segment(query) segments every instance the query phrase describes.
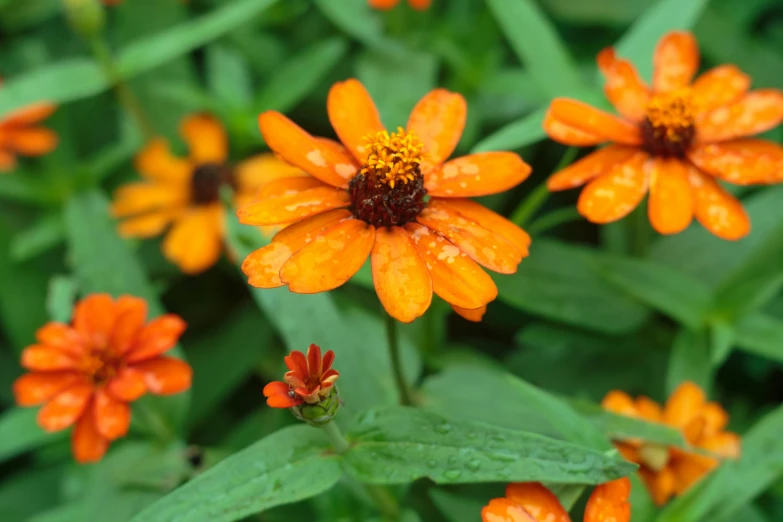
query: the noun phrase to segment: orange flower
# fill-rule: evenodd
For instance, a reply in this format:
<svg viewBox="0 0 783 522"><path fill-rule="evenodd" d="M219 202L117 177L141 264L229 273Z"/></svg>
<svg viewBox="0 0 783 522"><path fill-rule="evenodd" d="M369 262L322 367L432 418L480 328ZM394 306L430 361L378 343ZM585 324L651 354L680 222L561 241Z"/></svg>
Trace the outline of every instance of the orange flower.
<svg viewBox="0 0 783 522"><path fill-rule="evenodd" d="M16 155L29 156L40 156L48 153L56 148L58 141L57 135L51 130L37 125L51 115L56 109L55 105L45 102L40 102L6 114L0 121L0 173L9 172L16 167Z"/></svg>
<svg viewBox="0 0 783 522"><path fill-rule="evenodd" d="M617 58L613 49L607 48L598 55L598 65L606 78L605 93L622 117L603 112L579 101L561 98L553 101L544 120L544 128L553 140L573 146L589 146L613 142L552 176L547 183L550 190L559 191L587 184L578 201L578 212L594 223L611 223L630 213L640 202L649 189L648 215L652 226L663 235L677 233L688 227L694 214L699 222L713 234L724 239L735 240L749 234L750 222L740 202L719 185L715 178L739 185L780 183L783 179L783 147L771 142L747 137L769 130L783 121L783 93L775 89L764 89L748 92L751 79L733 65L721 65L704 73L691 83L699 65L699 52L694 36L685 32L671 32L662 38L655 51L652 89L641 80L630 62Z"/></svg>
<svg viewBox="0 0 783 522"><path fill-rule="evenodd" d="M269 154L253 157L233 167L228 164L228 142L224 129L218 121L208 115L194 115L183 120L179 130L189 148L190 157L186 159L173 156L170 152L168 143L163 139L152 140L136 157L136 167L147 180L122 186L116 193L113 209L114 216L123 219L118 231L124 236L145 238L159 235L171 224L171 228L163 242L163 254L184 272L190 274L202 272L216 263L223 249L225 210L219 199L220 188L226 184L236 190L234 204L238 207L248 203L259 189L274 179L307 176L304 172L288 165Z"/></svg>
<svg viewBox="0 0 783 522"><path fill-rule="evenodd" d="M721 457L737 458L740 453L740 439L738 435L723 431L728 421L728 414L719 404L707 401L704 393L695 383L685 382L679 386L669 398L663 410L658 404L646 397L638 397L635 401L623 391L612 391L603 399L602 406L612 412L668 425L681 430L686 441L691 445ZM664 505L672 495L679 495L717 466L719 462L717 458L684 451L678 448L658 445L637 440L626 440L615 444L625 458L640 465L640 474L657 505Z"/></svg>
<svg viewBox="0 0 783 522"><path fill-rule="evenodd" d="M492 499L482 510L482 522L571 522L571 518L556 496L540 483L514 483L507 486L505 498ZM583 522L629 522L632 509L628 500L631 488L630 480L626 477L597 486L593 491L586 505Z"/></svg>
<svg viewBox="0 0 783 522"><path fill-rule="evenodd" d="M115 300L107 294L92 294L76 304L72 326L54 322L46 324L36 332L37 344L28 347L22 352L21 365L32 371L17 379L13 387L17 403L23 407L45 403L38 415L38 423L45 431L59 431L75 424L72 434L72 449L75 459L82 463L100 461L111 441L124 436L129 428L131 412L128 404L148 392L163 395L178 393L190 388L192 368L184 361L161 355L174 346L185 327L185 323L176 315L167 314L146 323L147 306L144 300L136 297L122 296Z"/></svg>
<svg viewBox="0 0 783 522"><path fill-rule="evenodd" d="M332 86L327 102L330 121L342 143L312 136L278 112L269 111L259 116L260 129L270 149L314 177L282 180L269 184L256 202L238 211L241 223L261 226L297 221L274 237L271 244L249 255L241 266L253 287L272 288L287 285L291 292L315 293L338 288L354 275L369 257L376 291L388 314L405 323L422 315L430 305L433 291L468 316L480 317L481 309L498 295L496 286L479 265L501 273L512 273L528 252L529 236L507 219L466 198L502 192L525 180L531 169L516 153L488 152L446 161L457 145L465 123L467 107L463 96L439 88L429 93L414 108L406 127L390 134L383 127L373 101L361 83L351 79Z"/></svg>
<svg viewBox="0 0 783 522"><path fill-rule="evenodd" d="M368 0L369 5L374 9L385 10L389 10L395 7L401 0ZM425 10L429 8L432 0L408 0L409 5L413 8L419 10Z"/></svg>
<svg viewBox="0 0 783 522"><path fill-rule="evenodd" d="M284 377L284 382L278 381L272 382L266 385L263 392L269 406L276 408L289 408L303 404L316 404L331 394L333 386L339 377L339 373L331 367L335 357L333 350L327 351L322 357L320 347L312 343L308 349L306 357L301 351L292 351L285 359L285 363L289 370Z"/></svg>

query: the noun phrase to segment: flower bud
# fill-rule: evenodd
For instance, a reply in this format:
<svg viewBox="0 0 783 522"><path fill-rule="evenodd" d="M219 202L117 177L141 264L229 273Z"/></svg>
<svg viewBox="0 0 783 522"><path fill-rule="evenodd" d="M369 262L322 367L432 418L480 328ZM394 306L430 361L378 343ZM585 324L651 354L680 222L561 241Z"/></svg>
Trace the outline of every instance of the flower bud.
<svg viewBox="0 0 783 522"><path fill-rule="evenodd" d="M332 385L330 394L319 402L314 404L302 403L302 404L291 408L291 412L300 420L316 427L320 427L329 422L334 418L340 406L339 393L336 387Z"/></svg>
<svg viewBox="0 0 783 522"><path fill-rule="evenodd" d="M89 40L95 37L101 33L104 27L105 21L105 14L103 6L99 0L62 0L67 20L74 31L84 38Z"/></svg>

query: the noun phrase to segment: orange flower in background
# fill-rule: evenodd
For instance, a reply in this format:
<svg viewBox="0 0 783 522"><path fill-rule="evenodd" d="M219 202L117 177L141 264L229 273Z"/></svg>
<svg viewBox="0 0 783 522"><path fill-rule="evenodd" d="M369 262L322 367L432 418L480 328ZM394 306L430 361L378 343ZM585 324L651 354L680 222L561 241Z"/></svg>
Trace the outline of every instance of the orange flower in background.
<svg viewBox="0 0 783 522"><path fill-rule="evenodd" d="M332 368L335 356L333 351L329 350L322 356L320 347L314 344L310 344L306 355L298 351L292 351L285 359L285 363L289 370L284 377L284 382L278 381L272 382L266 385L263 392L269 406L276 408L289 408L303 404L316 404L331 394L333 386L339 377L339 373Z"/></svg>
<svg viewBox="0 0 783 522"><path fill-rule="evenodd" d="M76 304L71 325L53 322L46 324L36 332L37 344L28 347L22 352L21 365L31 371L16 380L13 387L17 403L21 406L32 406L45 403L38 414L38 424L47 431L59 431L75 425L72 434L72 452L78 463L95 462L102 458L111 441L126 435L130 424L131 412L128 404L148 392L163 395L178 393L190 388L192 370L185 361L161 355L176 344L186 325L177 315L168 314L146 322L147 306L144 299L124 295L115 300L107 294L92 294Z"/></svg>
<svg viewBox="0 0 783 522"><path fill-rule="evenodd" d="M374 9L385 10L389 10L397 6L400 2L400 0L368 0L369 5ZM413 8L419 10L425 10L429 8L432 0L408 0L408 4Z"/></svg>
<svg viewBox="0 0 783 522"><path fill-rule="evenodd" d="M489 504L482 509L482 522L571 522L571 518L558 499L553 493L540 483L513 483L506 486L506 497L491 500ZM631 507L628 501L632 485L627 477L596 486L589 498L584 513L584 522L630 522Z"/></svg>
<svg viewBox="0 0 783 522"><path fill-rule="evenodd" d="M267 185L255 202L238 211L240 222L257 226L296 222L273 237L272 243L248 255L241 267L253 287L272 288L287 285L291 292L314 293L335 289L349 280L370 257L375 290L389 315L403 322L410 322L425 313L435 292L464 315L478 320L485 306L497 296L497 287L479 265L501 273L512 273L528 252L529 236L507 219L466 198L502 192L525 180L531 169L516 153L486 152L446 161L455 149L464 128L467 108L463 96L439 88L429 93L415 105L406 128L389 134L384 128L373 100L360 82L352 79L335 84L329 92L327 107L330 121L342 143L312 136L278 112L269 111L259 116L260 129L269 147L287 161L309 173L313 178L284 179Z"/></svg>
<svg viewBox="0 0 783 522"><path fill-rule="evenodd" d="M605 93L622 117L617 117L575 100L561 98L553 101L545 118L544 128L552 139L573 146L590 146L608 142L612 144L595 152L552 176L548 182L549 189L555 192L587 184L578 201L578 212L594 223L611 223L630 213L649 191L648 215L652 226L663 235L677 233L688 227L693 216L710 232L723 239L736 240L748 235L750 222L739 201L721 187L715 178L739 185L780 183L783 179L783 147L769 141L747 138L773 128L783 121L783 93L775 89L764 89L748 92L751 79L733 65L721 65L706 72L691 82L699 66L699 52L694 36L685 32L672 32L662 38L655 50L652 89L638 77L632 63L617 58L613 49L607 48L598 55L598 65L606 78Z"/></svg>
<svg viewBox="0 0 783 522"><path fill-rule="evenodd" d="M162 244L164 255L185 273L194 274L204 271L216 263L223 249L225 208L219 200L220 188L225 185L235 189L234 206L240 207L248 203L260 188L272 181L282 178L303 177L305 173L279 160L271 154L263 154L244 161L233 167L228 162L228 140L222 125L212 117L205 115L196 115L184 119L179 130L189 148L190 156L182 159L171 154L167 141L163 139L152 140L136 157L136 167L147 180L126 185L117 191L113 205L113 214L122 220L118 229L123 236L145 238L159 235L172 225Z"/></svg>
<svg viewBox="0 0 783 522"><path fill-rule="evenodd" d="M48 153L56 148L58 141L57 135L51 130L37 125L50 116L56 109L55 105L45 102L39 102L2 116L0 120L0 173L9 172L16 167L16 155L25 156L40 156Z"/></svg>
<svg viewBox="0 0 783 522"><path fill-rule="evenodd" d="M646 397L638 397L635 401L623 391L612 391L601 401L604 408L615 413L668 425L680 430L689 444L720 457L737 458L740 453L740 437L736 434L723 431L728 422L728 414L719 404L707 401L704 393L695 383L685 382L678 387L669 398L664 408ZM624 457L640 466L639 472L657 505L663 505L674 495L680 495L719 464L719 458L684 451L675 447L668 447L636 440L628 440L614 443Z"/></svg>

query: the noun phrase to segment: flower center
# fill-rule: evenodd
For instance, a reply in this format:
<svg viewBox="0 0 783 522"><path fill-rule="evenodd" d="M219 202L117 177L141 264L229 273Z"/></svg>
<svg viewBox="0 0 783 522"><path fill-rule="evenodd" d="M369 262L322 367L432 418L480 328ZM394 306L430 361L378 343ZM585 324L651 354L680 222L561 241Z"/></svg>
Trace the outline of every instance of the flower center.
<svg viewBox="0 0 783 522"><path fill-rule="evenodd" d="M639 456L642 463L646 467L656 472L658 472L665 468L669 460L669 451L667 447L659 444L651 443L643 445L638 451Z"/></svg>
<svg viewBox="0 0 783 522"><path fill-rule="evenodd" d="M194 204L201 205L213 203L218 200L221 186L228 185L235 188L235 178L234 173L230 166L211 163L205 163L197 166L193 171L191 181L191 199Z"/></svg>
<svg viewBox="0 0 783 522"><path fill-rule="evenodd" d="M352 211L357 218L377 227L401 226L415 219L426 205L425 199L426 193L420 168L423 146L415 134L405 132L401 127L396 132L390 133L383 131L365 137L367 156L359 172L349 183L349 190Z"/></svg>
<svg viewBox="0 0 783 522"><path fill-rule="evenodd" d="M93 351L82 363L82 370L92 381L95 386L103 386L110 380L115 377L119 370L121 364L121 360L101 350L102 351Z"/></svg>
<svg viewBox="0 0 783 522"><path fill-rule="evenodd" d="M647 105L646 112L646 117L642 124L642 131L645 149L653 155L668 157L674 156L682 157L691 145L695 135L695 123L694 108L690 94L686 89L669 93L657 94L651 98Z"/></svg>

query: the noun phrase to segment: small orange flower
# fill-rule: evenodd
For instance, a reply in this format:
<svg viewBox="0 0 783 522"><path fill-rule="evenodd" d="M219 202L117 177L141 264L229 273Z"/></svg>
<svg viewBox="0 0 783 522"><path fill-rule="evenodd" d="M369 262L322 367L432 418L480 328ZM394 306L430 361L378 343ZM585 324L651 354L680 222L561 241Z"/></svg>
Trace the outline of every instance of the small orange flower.
<svg viewBox="0 0 783 522"><path fill-rule="evenodd" d="M369 5L374 9L385 10L390 10L399 4L400 0L368 0ZM413 8L419 10L425 10L429 8L432 0L408 0L409 5Z"/></svg>
<svg viewBox="0 0 783 522"><path fill-rule="evenodd" d="M482 509L482 522L571 522L571 518L558 499L553 493L540 483L513 483L506 486L506 497L491 500L489 504ZM597 486L594 490L587 503L584 514L584 522L629 522L632 509L628 500L631 488L630 480L626 477Z"/></svg>
<svg viewBox="0 0 783 522"><path fill-rule="evenodd" d="M56 148L58 141L57 135L51 130L37 125L51 115L56 109L55 105L45 102L39 102L15 111L3 116L0 120L0 173L9 172L16 167L16 155L29 156L39 156L47 154Z"/></svg>
<svg viewBox="0 0 783 522"><path fill-rule="evenodd" d="M662 38L655 51L652 89L639 78L632 64L617 58L613 49L607 48L598 55L598 65L606 78L605 93L622 117L617 117L575 100L561 98L553 101L544 120L544 128L552 139L573 146L594 146L608 141L612 144L595 152L552 176L547 183L550 190L559 191L587 184L578 201L578 211L593 223L608 223L622 218L637 206L649 189L648 215L652 226L661 234L675 234L688 227L693 216L713 234L724 239L737 240L749 234L750 222L740 202L719 185L714 178L740 185L780 183L783 179L783 147L769 141L747 138L777 126L783 119L783 93L776 89L764 89L748 92L751 79L733 65L721 65L704 73L691 83L699 64L698 46L693 36L686 32L671 32Z"/></svg>
<svg viewBox="0 0 783 522"><path fill-rule="evenodd" d="M75 424L72 434L72 449L75 459L82 463L100 461L111 441L126 435L130 424L131 412L128 404L148 392L163 395L179 393L190 387L192 370L185 361L161 355L176 344L186 325L177 315L167 314L146 323L147 306L143 299L124 295L115 300L107 294L92 294L76 304L72 325L53 322L46 324L36 332L37 344L28 347L22 352L21 365L32 371L17 379L13 387L17 403L21 406L31 406L45 403L38 415L38 423L45 431L59 431Z"/></svg>
<svg viewBox="0 0 783 522"><path fill-rule="evenodd" d="M669 398L663 410L658 404L646 397L638 397L635 401L623 391L612 391L603 399L602 407L615 413L668 425L681 430L686 441L693 446L722 457L737 458L740 453L740 439L738 435L723 431L728 422L728 414L719 404L707 401L704 393L695 383L685 382L679 386ZM657 505L663 505L674 495L680 495L717 466L720 462L717 458L636 440L627 440L614 443L625 458L640 465L640 474Z"/></svg>
<svg viewBox="0 0 783 522"><path fill-rule="evenodd" d="M283 162L270 154L255 156L233 167L228 164L228 140L222 125L212 117L205 115L186 117L179 129L189 148L190 157L186 159L173 156L170 152L168 143L163 139L152 140L136 157L136 167L147 180L122 186L116 193L113 209L114 216L123 219L119 227L120 234L129 237L154 237L172 225L162 244L164 255L185 273L194 274L204 271L216 263L223 249L225 209L219 200L220 188L225 185L236 189L234 203L237 207L247 204L264 185L280 178L303 177L305 173Z"/></svg>
<svg viewBox="0 0 783 522"><path fill-rule="evenodd" d="M306 358L302 352L292 351L285 359L285 363L289 370L284 377L284 382L278 381L272 382L266 385L263 392L269 406L276 408L290 408L304 403L315 404L331 394L333 386L339 377L339 373L332 368L335 356L332 350L327 351L322 357L320 347L312 343L308 349Z"/></svg>
<svg viewBox="0 0 783 522"><path fill-rule="evenodd" d="M405 323L422 315L431 303L433 291L469 318L479 319L486 304L497 297L497 287L479 265L501 273L512 273L528 252L530 237L512 222L466 198L502 192L518 184L530 174L530 167L516 154L508 152L487 152L446 161L458 144L465 122L467 108L463 96L439 88L429 93L416 104L405 128L388 134L369 94L359 81L352 79L335 84L329 92L327 105L330 121L342 143L312 136L278 112L269 111L259 116L260 129L270 149L314 177L281 180L267 185L255 202L237 212L242 224L261 225L296 222L275 236L271 244L248 255L241 267L253 287L272 288L287 285L291 292L314 293L335 289L349 280L370 257L375 290L389 315Z"/></svg>

